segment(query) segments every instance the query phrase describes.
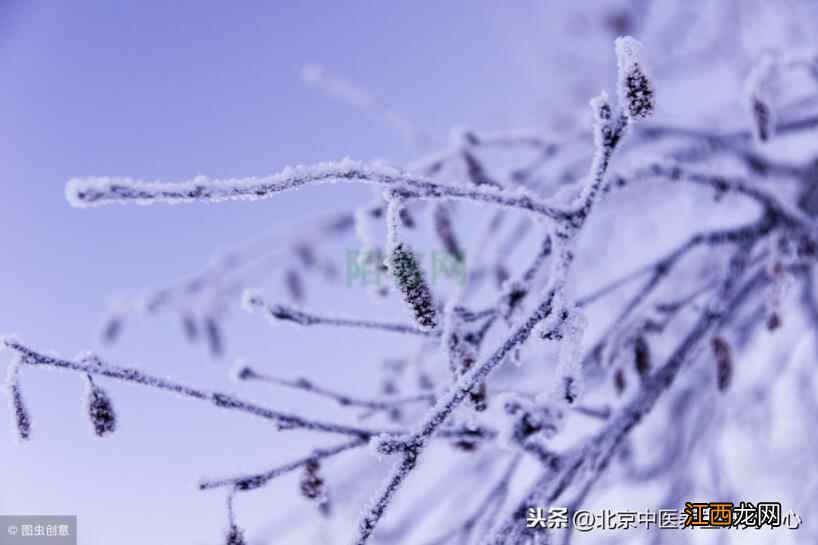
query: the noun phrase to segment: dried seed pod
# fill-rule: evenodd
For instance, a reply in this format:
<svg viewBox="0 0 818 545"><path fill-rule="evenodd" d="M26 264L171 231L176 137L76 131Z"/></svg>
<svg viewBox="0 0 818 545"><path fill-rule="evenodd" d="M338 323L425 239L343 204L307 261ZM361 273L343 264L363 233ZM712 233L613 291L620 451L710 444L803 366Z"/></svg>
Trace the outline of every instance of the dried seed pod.
<svg viewBox="0 0 818 545"><path fill-rule="evenodd" d="M104 390L96 385L90 375L87 377L89 389L88 400L88 406L89 416L96 435L102 437L114 432L116 428L116 414L113 408L112 401Z"/></svg>
<svg viewBox="0 0 818 545"><path fill-rule="evenodd" d="M635 368L640 377L645 378L650 372L652 367L650 349L648 342L641 334L634 340L634 362Z"/></svg>
<svg viewBox="0 0 818 545"><path fill-rule="evenodd" d="M723 392L728 388L732 380L733 372L733 364L730 345L722 336L712 338L711 345L716 361L717 386L719 391Z"/></svg>
<svg viewBox="0 0 818 545"><path fill-rule="evenodd" d="M27 407L23 399L19 383L19 362L14 361L9 368L7 385L11 402L11 408L17 434L18 441L26 441L30 439L31 427L31 422Z"/></svg>
<svg viewBox="0 0 818 545"><path fill-rule="evenodd" d="M626 117L633 121L650 117L655 111L655 96L654 85L646 73L641 60L641 43L629 36L618 38L615 42L615 46L618 63L618 87L619 101Z"/></svg>
<svg viewBox="0 0 818 545"><path fill-rule="evenodd" d="M412 308L416 322L421 329L430 330L437 326L437 314L431 290L425 280L416 257L408 246L401 242L395 245L389 255L388 267L405 302Z"/></svg>

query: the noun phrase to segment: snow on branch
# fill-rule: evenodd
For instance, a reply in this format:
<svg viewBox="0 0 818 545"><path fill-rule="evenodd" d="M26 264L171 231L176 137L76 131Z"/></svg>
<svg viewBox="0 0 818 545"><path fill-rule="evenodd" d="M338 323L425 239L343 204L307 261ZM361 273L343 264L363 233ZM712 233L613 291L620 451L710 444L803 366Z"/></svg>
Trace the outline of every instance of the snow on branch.
<svg viewBox="0 0 818 545"><path fill-rule="evenodd" d="M420 394L404 397L376 399L363 399L322 387L305 378L287 379L275 377L251 367L243 362L238 362L233 374L237 380L248 381L258 381L296 390L333 400L343 407L354 407L366 409L373 411L391 411L402 405L418 403L428 404L434 401L434 394Z"/></svg>
<svg viewBox="0 0 818 545"><path fill-rule="evenodd" d="M615 47L618 65L618 95L620 104L629 120L639 120L652 116L655 109L655 92L653 83L646 73L641 57L642 44L630 36L618 38L615 42Z"/></svg>
<svg viewBox="0 0 818 545"><path fill-rule="evenodd" d="M243 296L243 307L249 312L255 312L260 311L268 317L273 323L282 322L291 322L303 326L324 325L368 329L413 335L432 337L439 336L439 332L406 324L378 322L367 320L349 318L321 316L304 312L285 305L268 303L264 299L259 293L253 290L246 290Z"/></svg>
<svg viewBox="0 0 818 545"><path fill-rule="evenodd" d="M442 184L377 163L365 163L345 159L338 162L286 168L279 173L267 177L234 179L212 179L202 176L178 183L150 182L128 178L115 178L103 177L70 179L66 186L66 198L73 207L87 207L118 203L152 204L157 203L173 204L196 202L218 202L232 200L256 200L269 198L278 193L314 184L337 182L355 182L387 186L406 197L428 199L455 198L520 209L564 221L571 219L571 212L520 191L515 194L506 194L498 190L459 187Z"/></svg>
<svg viewBox="0 0 818 545"><path fill-rule="evenodd" d="M273 421L280 430L291 429L302 429L326 433L346 435L357 437L370 437L384 433L386 430L372 430L309 419L260 406L254 403L248 402L226 393L206 391L167 379L157 377L144 373L138 369L108 365L98 360L91 362L85 361L77 362L43 354L10 337L0 338L0 347L15 352L20 359L20 365L49 367L83 373L92 376L97 375L166 391L186 397L208 402L220 408L242 412ZM108 424L99 421L102 417L99 413L101 406L99 401L92 402L91 411L95 426L102 423L107 430Z"/></svg>

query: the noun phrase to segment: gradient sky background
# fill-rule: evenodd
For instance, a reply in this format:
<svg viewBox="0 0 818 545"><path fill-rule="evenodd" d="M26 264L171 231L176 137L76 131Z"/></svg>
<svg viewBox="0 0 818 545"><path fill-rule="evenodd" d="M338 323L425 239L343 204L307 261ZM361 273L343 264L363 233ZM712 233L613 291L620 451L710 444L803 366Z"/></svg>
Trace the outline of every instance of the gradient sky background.
<svg viewBox="0 0 818 545"><path fill-rule="evenodd" d="M547 23L547 7L520 1L502 11L498 3L473 1L418 4L407 2L31 2L0 0L0 146L4 151L0 167L0 333L15 333L28 342L66 356L98 347L98 333L110 296L168 283L202 267L217 248L317 215L318 209L341 210L366 198L369 190L344 188L292 193L271 201L208 206L71 209L63 198L64 183L71 176L118 175L176 180L202 173L215 177L267 174L289 164L342 158L409 160L417 153L379 121L303 85L300 75L304 63L319 63L373 91L444 144L452 127L466 124L491 129L537 125L539 61L531 46ZM0 446L0 513L79 514L82 544L215 543L225 526L223 496L194 489L199 478L267 467L311 438L273 434L268 425L128 385L106 384L120 413L120 431L107 441L94 440L83 412L81 378L73 374L30 370L23 374L23 387L34 423L33 441L15 446L10 428ZM307 374L333 370L333 361L361 361L361 367L343 370L349 387L355 387L376 357L388 354L394 339L370 339L350 332L339 342L335 332L318 332L306 346L298 331L290 343L256 319L238 318L229 356L274 354L279 360L312 362ZM178 321L171 316L135 323L117 348L103 352L109 360L213 387L225 387L226 362L214 363L200 346L192 348L180 340ZM284 495L266 491L242 501L243 522L250 528L284 512L283 498L294 497L289 487ZM298 409L299 399L281 393L275 406ZM261 401L269 401L267 390L249 390ZM353 305L362 292L342 295Z"/></svg>

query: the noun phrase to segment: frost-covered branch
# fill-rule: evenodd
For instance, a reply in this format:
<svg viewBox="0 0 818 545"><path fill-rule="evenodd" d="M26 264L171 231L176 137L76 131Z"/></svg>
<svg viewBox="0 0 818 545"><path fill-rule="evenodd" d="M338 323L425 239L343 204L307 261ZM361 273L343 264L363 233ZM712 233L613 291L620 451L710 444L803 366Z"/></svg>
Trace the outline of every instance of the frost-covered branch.
<svg viewBox="0 0 818 545"><path fill-rule="evenodd" d="M493 532L487 543L506 543L505 534L513 531L517 533L526 531L517 516L531 505L547 505L556 500L574 480L583 474L585 479L594 480L606 469L613 455L624 439L652 410L663 393L672 386L678 374L699 346L707 337L707 333L731 318L750 293L764 286L768 279L762 271L754 274L734 293L724 293L732 284L732 278L726 281L707 312L703 313L664 365L646 380L637 397L610 419L604 429L587 443L561 456L555 465L563 469L555 482L553 469L548 468L507 520ZM729 296L728 304L722 304L722 298ZM738 256L741 260L747 256Z"/></svg>
<svg viewBox="0 0 818 545"><path fill-rule="evenodd" d="M347 451L367 445L366 439L359 438L345 442L333 447L314 450L310 455L267 471L263 473L213 480L203 480L198 487L202 490L207 490L224 487L231 487L238 491L247 491L256 489L264 486L269 482L274 479L303 467L312 462L336 456Z"/></svg>
<svg viewBox="0 0 818 545"><path fill-rule="evenodd" d="M374 184L389 187L406 197L427 199L453 198L519 209L562 221L570 221L573 215L572 210L563 208L526 194L515 195L496 190L449 186L377 163L369 164L346 159L335 163L322 163L311 166L288 167L279 173L268 177L221 180L200 176L188 181L175 183L149 182L127 178L74 178L66 184L66 199L75 207L86 207L117 203L153 204L158 203L174 204L196 202L218 202L232 200L256 200L269 198L278 193L316 184L336 182L352 182Z"/></svg>
<svg viewBox="0 0 818 545"><path fill-rule="evenodd" d="M434 394L420 394L412 396L378 399L362 399L322 387L305 378L291 379L283 379L264 373L244 364L239 364L234 374L237 379L248 381L258 381L298 390L333 400L343 407L354 407L367 409L373 411L391 411L403 405L420 403L428 404L434 401Z"/></svg>
<svg viewBox="0 0 818 545"><path fill-rule="evenodd" d="M182 396L208 402L220 408L247 413L273 421L280 430L297 429L367 438L391 431L387 430L374 430L308 419L303 417L274 410L246 401L226 393L203 390L170 380L150 375L134 368L120 367L106 364L97 359L91 362L77 362L46 355L35 350L10 337L4 337L2 341L2 347L14 351L19 356L21 365L49 367L83 373L89 375L97 375L171 392Z"/></svg>
<svg viewBox="0 0 818 545"><path fill-rule="evenodd" d="M395 323L387 323L348 318L318 316L314 314L310 314L284 305L267 303L260 294L252 290L245 292L243 299L244 308L250 312L261 311L274 321L292 322L301 326L324 325L368 329L430 337L439 336L439 332L432 330L425 330L415 326Z"/></svg>
<svg viewBox="0 0 818 545"><path fill-rule="evenodd" d="M573 259L572 242L585 222L595 201L602 192L610 161L630 121L650 116L654 110L652 85L642 71L638 56L638 43L632 39L621 39L615 44L619 63L619 92L621 113L615 114L604 94L591 102L591 108L593 113L595 152L592 160L590 178L575 201L569 219L557 228L555 243L558 249L553 261L551 288L527 319L483 362L466 371L420 422L413 433L396 444L392 440L380 446L384 453L400 453L400 458L384 486L374 499L361 520L356 545L367 543L398 489L416 465L417 460L427 441L458 407L506 358L512 351L525 343L534 329L558 311L553 306L559 302L561 291ZM546 337L558 327L549 323L541 336Z"/></svg>

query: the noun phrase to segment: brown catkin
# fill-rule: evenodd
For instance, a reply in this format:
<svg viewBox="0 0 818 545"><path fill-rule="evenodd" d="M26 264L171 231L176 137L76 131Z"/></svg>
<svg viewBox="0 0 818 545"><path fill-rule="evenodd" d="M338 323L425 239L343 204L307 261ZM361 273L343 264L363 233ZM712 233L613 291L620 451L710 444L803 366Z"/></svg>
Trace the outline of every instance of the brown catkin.
<svg viewBox="0 0 818 545"><path fill-rule="evenodd" d="M116 416L111 399L103 389L97 386L89 376L89 384L88 407L89 415L95 434L101 438L112 433L116 430L117 421Z"/></svg>
<svg viewBox="0 0 818 545"><path fill-rule="evenodd" d="M643 119L651 116L655 107L655 102L654 93L651 81L647 78L639 64L633 64L625 79L625 93L627 114L629 118L636 119Z"/></svg>
<svg viewBox="0 0 818 545"><path fill-rule="evenodd" d="M388 267L405 302L412 308L416 322L420 328L428 330L433 329L438 325L437 314L431 290L427 284L414 254L403 242L396 244L390 253Z"/></svg>
<svg viewBox="0 0 818 545"><path fill-rule="evenodd" d="M733 372L733 365L730 345L722 336L712 338L711 345L716 362L717 387L719 391L723 392L729 387L732 380Z"/></svg>
<svg viewBox="0 0 818 545"><path fill-rule="evenodd" d="M464 254L460 244L454 232L451 219L451 212L446 203L440 203L435 206L433 216L435 231L447 255L459 262L464 261Z"/></svg>
<svg viewBox="0 0 818 545"><path fill-rule="evenodd" d="M627 385L625 376L624 371L619 367L614 373L613 378L613 382L615 391L617 395L621 395L624 391Z"/></svg>
<svg viewBox="0 0 818 545"><path fill-rule="evenodd" d="M325 498L326 492L323 478L319 475L320 463L316 460L309 460L304 467L304 472L300 484L300 488L303 496L309 499L321 501Z"/></svg>
<svg viewBox="0 0 818 545"><path fill-rule="evenodd" d="M298 303L303 302L305 295L303 281L301 275L297 270L290 268L285 272L285 284L288 294L293 301Z"/></svg>
<svg viewBox="0 0 818 545"><path fill-rule="evenodd" d="M616 40L615 44L619 71L618 91L621 105L627 118L634 121L650 117L655 111L655 92L653 83L647 74L641 59L641 44L631 37L623 37Z"/></svg>
<svg viewBox="0 0 818 545"><path fill-rule="evenodd" d="M184 312L182 315L182 322L183 330L187 339L190 341L194 341L198 335L198 328L196 320L192 314L188 312Z"/></svg>
<svg viewBox="0 0 818 545"><path fill-rule="evenodd" d="M207 317L204 321L204 327L211 355L215 357L220 357L223 353L223 345L221 328L215 318L211 317Z"/></svg>
<svg viewBox="0 0 818 545"><path fill-rule="evenodd" d="M634 362L635 368L639 376L643 378L647 376L650 372L652 367L650 348L648 343L644 336L640 335L634 340Z"/></svg>
<svg viewBox="0 0 818 545"><path fill-rule="evenodd" d="M102 337L102 342L105 344L112 344L118 339L122 330L123 320L122 316L118 315L113 315L108 319L103 328Z"/></svg>
<svg viewBox="0 0 818 545"><path fill-rule="evenodd" d="M754 95L751 100L751 110L753 121L754 134L759 142L766 142L770 140L773 130L773 116L771 107L767 102Z"/></svg>

